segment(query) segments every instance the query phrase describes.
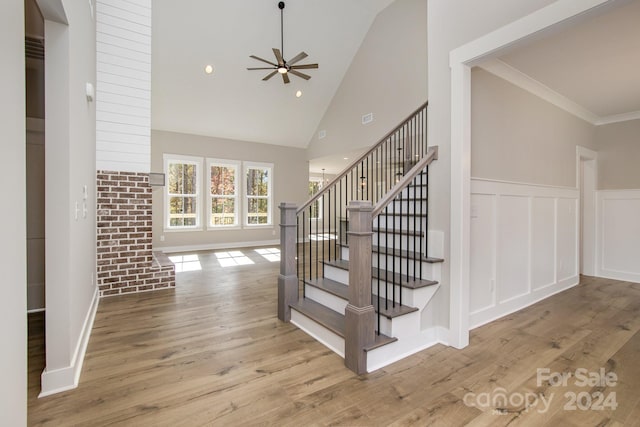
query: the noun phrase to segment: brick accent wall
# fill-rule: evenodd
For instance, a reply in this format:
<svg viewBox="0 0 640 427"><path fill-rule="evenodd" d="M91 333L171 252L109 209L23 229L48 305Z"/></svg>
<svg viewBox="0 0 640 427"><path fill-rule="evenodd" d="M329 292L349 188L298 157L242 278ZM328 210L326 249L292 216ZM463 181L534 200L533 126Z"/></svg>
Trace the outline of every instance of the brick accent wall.
<svg viewBox="0 0 640 427"><path fill-rule="evenodd" d="M175 268L166 258L160 255L155 256L152 250L152 195L147 173L107 171L97 171L97 282L101 296L105 296L170 288L175 286Z"/></svg>

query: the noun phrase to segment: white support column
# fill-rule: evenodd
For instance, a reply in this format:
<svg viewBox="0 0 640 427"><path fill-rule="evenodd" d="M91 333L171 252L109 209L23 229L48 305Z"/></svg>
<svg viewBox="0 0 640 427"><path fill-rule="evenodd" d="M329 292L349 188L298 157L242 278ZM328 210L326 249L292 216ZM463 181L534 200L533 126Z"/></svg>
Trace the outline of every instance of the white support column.
<svg viewBox="0 0 640 427"><path fill-rule="evenodd" d="M451 262L450 285L450 331L449 344L457 348L465 348L469 343L469 280L470 258L470 153L471 140L470 133L470 116L471 78L470 67L462 63L452 64L452 90L451 95L452 109L451 132L452 141L451 154Z"/></svg>

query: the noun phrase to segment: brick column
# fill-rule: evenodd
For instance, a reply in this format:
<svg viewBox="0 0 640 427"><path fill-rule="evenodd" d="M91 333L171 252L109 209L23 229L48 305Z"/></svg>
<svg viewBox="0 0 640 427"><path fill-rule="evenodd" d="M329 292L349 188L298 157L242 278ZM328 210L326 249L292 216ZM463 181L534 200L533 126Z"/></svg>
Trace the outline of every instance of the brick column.
<svg viewBox="0 0 640 427"><path fill-rule="evenodd" d="M97 171L97 283L102 296L170 288L175 286L175 271L173 265L155 257L152 251L152 195L147 173L104 171Z"/></svg>

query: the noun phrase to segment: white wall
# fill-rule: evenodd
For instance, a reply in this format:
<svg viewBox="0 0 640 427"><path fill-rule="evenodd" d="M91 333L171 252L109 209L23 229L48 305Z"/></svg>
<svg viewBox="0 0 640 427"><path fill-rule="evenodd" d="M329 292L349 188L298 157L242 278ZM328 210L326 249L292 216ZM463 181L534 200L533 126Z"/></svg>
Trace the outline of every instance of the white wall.
<svg viewBox="0 0 640 427"><path fill-rule="evenodd" d="M471 177L556 186L576 187L576 145L595 150L595 126L510 83L480 68L474 68L472 72L471 87Z"/></svg>
<svg viewBox="0 0 640 427"><path fill-rule="evenodd" d="M636 282L640 282L640 231L640 168L637 163L640 158L640 119L596 127L596 136L598 151L598 177L597 208L597 242L596 275L603 277Z"/></svg>
<svg viewBox="0 0 640 427"><path fill-rule="evenodd" d="M296 148L249 142L153 130L152 135L152 149L151 158L152 172L163 172L163 154L175 154L217 159L223 159L269 163L273 163L273 214L271 227L247 228L228 230L188 231L164 231L164 187L153 187L153 247L157 250L187 250L213 248L224 248L265 244L272 244L279 240L279 226L280 218L278 206L281 202L295 202L301 205L308 197L308 164L305 150Z"/></svg>
<svg viewBox="0 0 640 427"><path fill-rule="evenodd" d="M640 119L598 126L596 130L596 136L598 155L598 188L604 190L636 189L640 189L640 168L637 163L640 158Z"/></svg>
<svg viewBox="0 0 640 427"><path fill-rule="evenodd" d="M429 127L428 136L430 144L439 146L439 160L430 165L430 228L444 231L444 242L445 264L443 269L442 290L436 297L441 299L433 302L442 310L437 314L439 324L446 327L449 323L449 292L450 228L451 144L451 70L449 66L449 53L456 48L547 5L555 0L488 0L480 2L473 0L428 0L428 77L429 110L428 117Z"/></svg>
<svg viewBox="0 0 640 427"><path fill-rule="evenodd" d="M473 179L471 185L471 259L470 282L470 327L476 327L524 307L579 283L578 253L579 190L572 188L519 184L489 180Z"/></svg>
<svg viewBox="0 0 640 427"><path fill-rule="evenodd" d="M106 0L98 0L96 5L97 33L97 141L96 170L142 172L149 172L150 168L151 80L151 0L138 0L123 3Z"/></svg>
<svg viewBox="0 0 640 427"><path fill-rule="evenodd" d="M92 322L92 316L97 305L97 288L95 284L96 225L95 170L95 103L86 101L86 83L95 84L95 22L89 2L73 2L64 2L67 25L49 20L45 22L46 53L45 72L46 120L45 128L46 148L45 152L46 258L46 368L42 375L42 393L47 394L76 387Z"/></svg>
<svg viewBox="0 0 640 427"><path fill-rule="evenodd" d="M11 201L11 209L0 209L0 220L5 226L0 229L0 237L3 243L0 249L0 267L3 273L3 296L0 300L0 335L3 341L3 349L0 353L0 424L8 426L27 425L27 329L26 306L26 240L25 167L25 81L24 36L24 9L22 1L0 2L0 50L4 58L0 62L0 91L3 95L0 100L0 164L11 185L5 186L5 198Z"/></svg>
<svg viewBox="0 0 640 427"><path fill-rule="evenodd" d="M396 0L376 17L335 94L308 146L308 158L312 159L334 154L340 154L364 147L370 147L427 100L427 0ZM374 122L362 126L362 115L373 112ZM326 130L326 138L318 139L319 130Z"/></svg>

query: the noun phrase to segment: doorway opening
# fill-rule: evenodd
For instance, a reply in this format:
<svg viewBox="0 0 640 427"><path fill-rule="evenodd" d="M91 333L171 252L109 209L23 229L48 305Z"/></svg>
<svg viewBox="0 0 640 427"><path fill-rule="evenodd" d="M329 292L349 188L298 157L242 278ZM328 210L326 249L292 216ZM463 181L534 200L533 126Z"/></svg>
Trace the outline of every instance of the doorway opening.
<svg viewBox="0 0 640 427"><path fill-rule="evenodd" d="M596 201L597 179L597 153L584 147L578 146L576 150L577 163L576 167L577 175L577 185L580 191L579 266L579 274L590 276L595 276L596 256Z"/></svg>

